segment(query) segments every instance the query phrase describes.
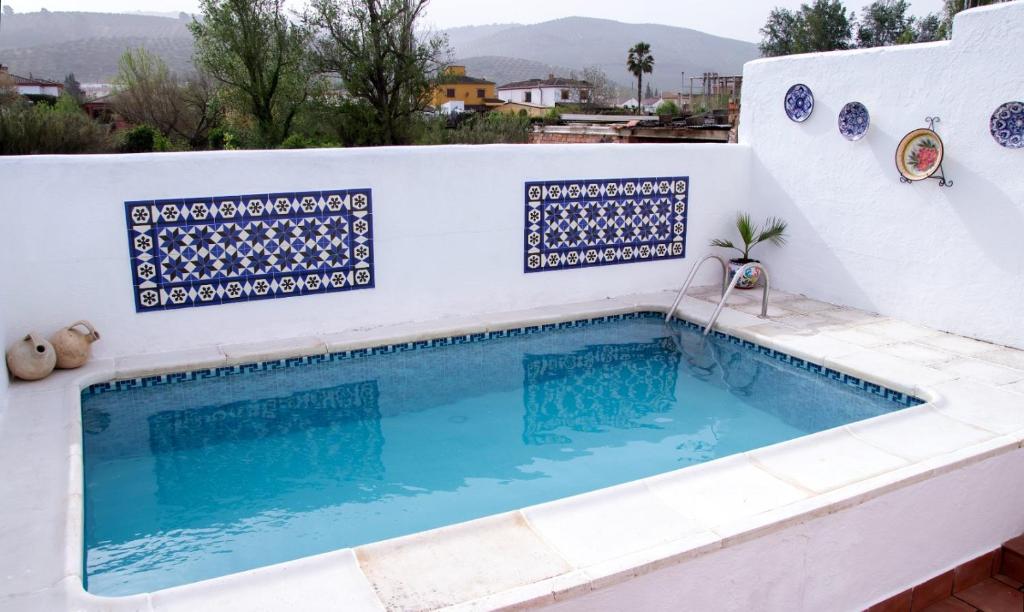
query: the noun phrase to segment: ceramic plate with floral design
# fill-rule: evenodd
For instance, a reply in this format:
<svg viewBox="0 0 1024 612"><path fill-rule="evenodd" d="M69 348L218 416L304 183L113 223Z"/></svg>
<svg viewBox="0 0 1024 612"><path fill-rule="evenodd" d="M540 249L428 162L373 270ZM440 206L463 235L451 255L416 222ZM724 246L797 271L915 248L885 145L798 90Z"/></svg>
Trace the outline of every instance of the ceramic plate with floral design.
<svg viewBox="0 0 1024 612"><path fill-rule="evenodd" d="M812 91L808 86L801 84L796 84L789 88L786 95L784 103L786 113L789 118L795 122L803 122L811 115L814 105L814 97Z"/></svg>
<svg viewBox="0 0 1024 612"><path fill-rule="evenodd" d="M868 110L865 105L859 102L850 102L844 106L840 112L838 119L839 130L842 136L851 141L857 141L864 137L868 130L870 123L870 116Z"/></svg>
<svg viewBox="0 0 1024 612"><path fill-rule="evenodd" d="M930 177L937 171L943 161L943 144L941 139L932 129L922 128L908 133L899 144L896 154L896 164L899 171L905 178L911 181L919 181Z"/></svg>
<svg viewBox="0 0 1024 612"><path fill-rule="evenodd" d="M1007 102L996 109L991 118L990 131L997 143L1004 147L1017 149L1024 148L1024 102Z"/></svg>

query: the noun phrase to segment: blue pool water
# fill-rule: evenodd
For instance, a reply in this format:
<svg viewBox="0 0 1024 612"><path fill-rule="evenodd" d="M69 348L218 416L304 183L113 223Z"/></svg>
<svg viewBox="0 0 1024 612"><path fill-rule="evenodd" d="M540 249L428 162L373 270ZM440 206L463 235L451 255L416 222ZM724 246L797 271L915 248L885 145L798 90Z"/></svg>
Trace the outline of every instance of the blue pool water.
<svg viewBox="0 0 1024 612"><path fill-rule="evenodd" d="M94 387L83 393L86 573L88 591L106 596L155 590L503 512L688 466L903 408L918 401L721 335L702 342L698 331L684 323L664 324L657 314L644 313L591 321L440 342L205 371Z"/></svg>

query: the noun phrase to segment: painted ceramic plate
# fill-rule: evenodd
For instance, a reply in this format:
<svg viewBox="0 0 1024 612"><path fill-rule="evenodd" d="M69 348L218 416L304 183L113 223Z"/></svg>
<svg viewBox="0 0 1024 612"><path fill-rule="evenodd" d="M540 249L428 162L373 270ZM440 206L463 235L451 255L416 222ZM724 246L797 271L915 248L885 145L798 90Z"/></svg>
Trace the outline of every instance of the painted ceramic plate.
<svg viewBox="0 0 1024 612"><path fill-rule="evenodd" d="M1024 148L1024 102L1016 101L1003 104L992 114L990 125L990 132L997 143L1005 147L1017 149Z"/></svg>
<svg viewBox="0 0 1024 612"><path fill-rule="evenodd" d="M811 115L814 105L814 97L810 88L802 84L795 84L787 92L784 103L786 113L789 118L795 122L804 122Z"/></svg>
<svg viewBox="0 0 1024 612"><path fill-rule="evenodd" d="M911 181L917 181L925 179L933 175L941 165L944 153L942 139L933 131L926 128L920 128L909 133L901 140L896 153L896 164L899 171L905 178Z"/></svg>
<svg viewBox="0 0 1024 612"><path fill-rule="evenodd" d="M870 123L870 115L866 106L859 102L850 102L843 107L839 114L838 121L839 131L843 137L851 141L855 141L859 140L865 136L868 130Z"/></svg>

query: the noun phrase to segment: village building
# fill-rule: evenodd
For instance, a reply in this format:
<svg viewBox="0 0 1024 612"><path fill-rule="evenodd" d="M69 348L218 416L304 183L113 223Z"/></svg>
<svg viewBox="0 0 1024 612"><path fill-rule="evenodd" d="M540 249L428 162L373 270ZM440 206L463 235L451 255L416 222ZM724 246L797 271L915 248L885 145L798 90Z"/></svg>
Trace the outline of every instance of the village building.
<svg viewBox="0 0 1024 612"><path fill-rule="evenodd" d="M534 104L550 108L560 104L576 104L587 103L591 99L593 86L584 80L557 77L550 73L547 79L533 79L509 83L498 87L498 97L504 101L521 103Z"/></svg>

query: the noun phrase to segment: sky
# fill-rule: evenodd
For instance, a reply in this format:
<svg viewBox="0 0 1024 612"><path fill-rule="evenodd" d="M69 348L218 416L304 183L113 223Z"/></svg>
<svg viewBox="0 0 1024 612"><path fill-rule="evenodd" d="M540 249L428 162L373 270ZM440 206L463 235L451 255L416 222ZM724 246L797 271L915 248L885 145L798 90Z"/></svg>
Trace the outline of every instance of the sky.
<svg viewBox="0 0 1024 612"><path fill-rule="evenodd" d="M432 0L426 21L435 28L442 29L456 26L501 23L536 23L568 16L596 17L634 23L655 23L690 28L721 36L755 42L760 40L759 29L764 23L770 10L776 6L795 8L807 0L717 0L711 3L704 0L621 0L516 0L512 2L497 2L493 0ZM0 4L9 5L17 12L37 11L42 7L52 11L73 11L120 12L152 11L195 12L198 6L197 0L0 0ZM912 12L917 15L938 11L943 0L911 0ZM858 11L871 0L845 0L848 9ZM289 0L296 9L302 5L302 0Z"/></svg>

